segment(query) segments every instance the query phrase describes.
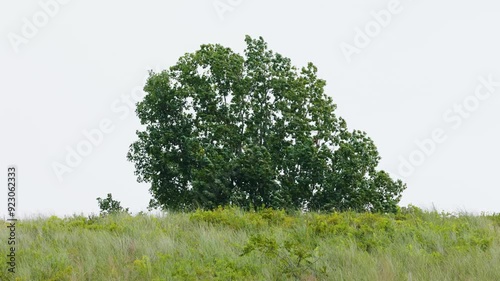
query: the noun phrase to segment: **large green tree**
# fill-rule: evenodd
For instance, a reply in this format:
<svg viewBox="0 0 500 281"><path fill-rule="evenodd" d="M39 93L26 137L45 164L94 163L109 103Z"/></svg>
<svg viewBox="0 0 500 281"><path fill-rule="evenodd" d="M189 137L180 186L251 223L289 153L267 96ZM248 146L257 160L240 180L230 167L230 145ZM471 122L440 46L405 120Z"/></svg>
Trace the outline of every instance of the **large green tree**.
<svg viewBox="0 0 500 281"><path fill-rule="evenodd" d="M380 158L375 145L363 131L348 131L345 120L335 115L336 104L324 93L325 81L317 78L317 68L311 63L300 69L294 67L289 59L271 51L263 39L253 39L247 36L244 56L220 45L202 45L198 51L184 55L177 64L159 73L151 72L144 90L147 94L137 107L137 114L146 129L137 132L138 140L129 147L128 159L134 163L139 181L151 183L151 207L179 210L198 208L214 208L220 205L234 205L246 208L270 207L277 208L317 210L349 210L387 212L395 211L405 185L399 180L395 181L385 172L376 170Z"/></svg>

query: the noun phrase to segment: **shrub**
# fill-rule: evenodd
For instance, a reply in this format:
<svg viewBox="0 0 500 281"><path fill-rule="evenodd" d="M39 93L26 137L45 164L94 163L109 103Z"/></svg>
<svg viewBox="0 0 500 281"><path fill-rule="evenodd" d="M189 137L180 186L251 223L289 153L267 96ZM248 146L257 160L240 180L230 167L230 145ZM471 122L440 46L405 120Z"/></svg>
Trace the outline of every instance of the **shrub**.
<svg viewBox="0 0 500 281"><path fill-rule="evenodd" d="M95 199L99 202L98 203L100 210L100 214L102 215L106 215L114 213L124 213L122 212L128 213L129 208L124 208L122 207L120 202L113 199L111 193L107 193L107 198L103 199L99 197Z"/></svg>

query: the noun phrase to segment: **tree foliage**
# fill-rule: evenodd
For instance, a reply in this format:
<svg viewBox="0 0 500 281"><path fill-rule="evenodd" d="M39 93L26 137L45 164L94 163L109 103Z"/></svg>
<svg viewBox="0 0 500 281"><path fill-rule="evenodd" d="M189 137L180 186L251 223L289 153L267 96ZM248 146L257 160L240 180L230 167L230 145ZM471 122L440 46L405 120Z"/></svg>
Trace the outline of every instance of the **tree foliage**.
<svg viewBox="0 0 500 281"><path fill-rule="evenodd" d="M124 213L122 212L128 213L129 209L130 208L124 208L121 206L121 202L113 199L111 193L108 193L106 198L103 199L99 197L95 199L98 201L98 205L100 209L100 213L101 215L105 215L117 213Z"/></svg>
<svg viewBox="0 0 500 281"><path fill-rule="evenodd" d="M326 82L317 77L317 68L311 63L299 69L292 65L291 60L268 49L266 42L262 38L254 39L247 36L245 40L247 45L243 56L220 45L202 45L198 51L181 56L177 64L159 73L151 72L144 89L147 94L137 107L137 114L145 130L137 132L138 140L129 147L128 159L134 163L139 181L150 183L153 197L150 206L179 210L198 208L212 209L220 205L235 205L245 208L270 207L274 208L320 210L362 210L388 212L394 211L405 186L400 180L394 181L386 172L376 170L380 158L374 143L363 131L348 131L346 122L335 114L336 104L323 92Z"/></svg>

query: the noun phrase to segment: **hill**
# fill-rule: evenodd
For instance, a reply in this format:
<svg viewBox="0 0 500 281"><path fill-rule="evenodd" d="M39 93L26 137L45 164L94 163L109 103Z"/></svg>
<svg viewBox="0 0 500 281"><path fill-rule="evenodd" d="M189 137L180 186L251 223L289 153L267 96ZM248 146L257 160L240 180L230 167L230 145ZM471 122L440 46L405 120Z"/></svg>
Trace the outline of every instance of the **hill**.
<svg viewBox="0 0 500 281"><path fill-rule="evenodd" d="M257 212L246 212L232 208L222 208L212 211L198 211L191 213L170 213L159 216L141 214L133 216L126 213L104 216L75 216L67 218L50 217L19 221L17 227L16 275L8 273L5 265L0 274L2 280L38 280L272 280L500 280L500 215L476 216L466 214L458 215L424 211L411 206L401 209L397 214L343 213L300 213L292 214L268 209ZM0 234L2 253L8 253L8 230L4 227ZM6 265L8 256L1 254L0 263Z"/></svg>

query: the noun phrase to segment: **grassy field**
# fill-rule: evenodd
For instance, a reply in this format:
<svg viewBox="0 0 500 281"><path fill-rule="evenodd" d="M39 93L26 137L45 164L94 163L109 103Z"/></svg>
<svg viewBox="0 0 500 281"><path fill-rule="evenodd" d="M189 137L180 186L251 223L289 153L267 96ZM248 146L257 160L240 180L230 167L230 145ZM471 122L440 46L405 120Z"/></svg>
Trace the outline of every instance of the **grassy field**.
<svg viewBox="0 0 500 281"><path fill-rule="evenodd" d="M2 228L0 249L2 253L0 263L4 265L0 275L0 280L93 280L311 280L500 280L500 215L490 216L453 215L435 212L423 212L413 206L393 215L384 215L364 213L300 214L287 214L281 211L265 210L258 212L246 212L230 208L190 213L171 213L160 216L118 214L101 217L76 216L62 219L55 217L24 220L17 224L16 274L7 273L7 228Z"/></svg>

